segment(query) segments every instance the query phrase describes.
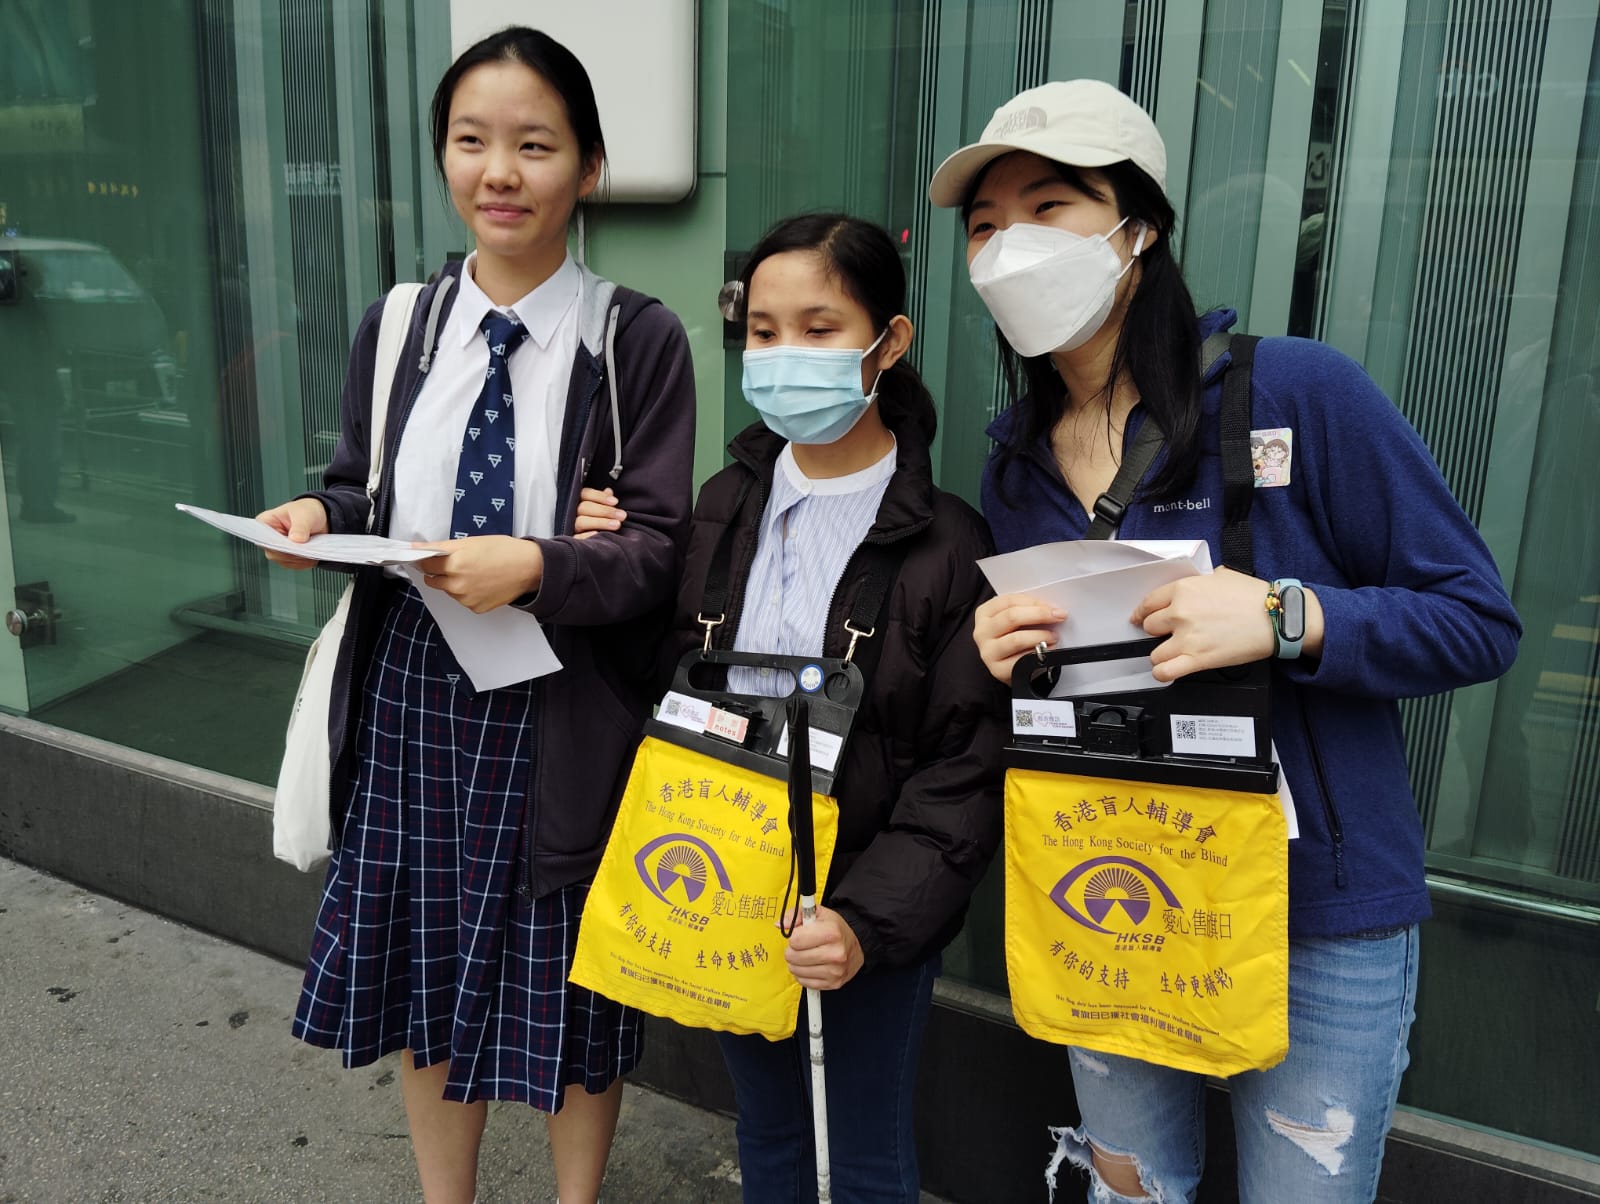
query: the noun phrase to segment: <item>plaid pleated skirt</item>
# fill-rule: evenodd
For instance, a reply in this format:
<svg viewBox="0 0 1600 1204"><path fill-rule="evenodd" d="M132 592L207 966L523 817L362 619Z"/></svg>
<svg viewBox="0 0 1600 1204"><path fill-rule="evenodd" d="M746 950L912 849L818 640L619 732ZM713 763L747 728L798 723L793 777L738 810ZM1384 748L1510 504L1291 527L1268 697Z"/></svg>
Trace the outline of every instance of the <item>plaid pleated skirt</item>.
<svg viewBox="0 0 1600 1204"><path fill-rule="evenodd" d="M393 1051L409 1048L418 1067L449 1061L445 1098L465 1103L481 1099L520 1100L555 1113L569 1084L600 1092L636 1065L642 1048L639 1014L567 981L588 886L579 883L532 902L515 891L532 745L528 684L476 694L452 685L441 659L442 640L418 593L408 586L394 589L365 684L357 733L358 766L339 847L332 857L292 1032L302 1041L342 1051L345 1068L362 1067Z"/></svg>

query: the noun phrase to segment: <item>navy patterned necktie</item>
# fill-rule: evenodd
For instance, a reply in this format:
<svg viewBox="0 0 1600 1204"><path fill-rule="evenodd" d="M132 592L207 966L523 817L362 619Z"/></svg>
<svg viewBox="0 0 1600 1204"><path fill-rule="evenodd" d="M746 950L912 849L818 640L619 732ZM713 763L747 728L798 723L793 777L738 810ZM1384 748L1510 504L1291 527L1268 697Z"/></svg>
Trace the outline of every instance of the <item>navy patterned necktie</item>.
<svg viewBox="0 0 1600 1204"><path fill-rule="evenodd" d="M529 332L516 318L492 310L480 324L489 346L489 363L484 384L463 432L452 516L452 538L513 533L515 430L512 387L507 361Z"/></svg>

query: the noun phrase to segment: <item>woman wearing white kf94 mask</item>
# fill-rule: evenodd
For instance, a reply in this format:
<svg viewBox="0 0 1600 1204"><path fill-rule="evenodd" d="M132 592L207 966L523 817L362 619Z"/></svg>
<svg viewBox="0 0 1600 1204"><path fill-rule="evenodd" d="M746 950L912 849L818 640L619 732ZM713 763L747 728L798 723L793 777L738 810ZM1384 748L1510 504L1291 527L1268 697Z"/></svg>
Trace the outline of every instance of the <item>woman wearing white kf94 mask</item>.
<svg viewBox="0 0 1600 1204"><path fill-rule="evenodd" d="M1166 151L1152 119L1108 83L1080 79L1029 89L999 108L979 141L949 156L929 185L933 204L961 209L971 281L996 320L1016 402L988 428L997 445L983 474L982 505L1000 552L1082 537L1124 458L1154 426L1164 440L1125 508L1099 507L1122 538L1208 540L1213 563L1223 564L1222 379L1249 371L1250 432L1283 448L1281 470L1238 482L1248 490L1254 573L1221 569L1154 590L1128 618L1161 641L1150 657L1158 680L1273 658L1273 734L1301 829L1288 854L1289 1054L1280 1065L1230 1078L1241 1199L1246 1203L1346 1204L1373 1199L1413 1017L1419 923L1429 912L1421 828L1409 785L1397 698L1435 693L1498 676L1511 664L1520 628L1493 561L1415 432L1359 366L1332 348L1305 339L1209 340L1234 324L1228 309L1198 315L1170 248L1175 214L1165 193ZM1071 1064L1082 1126L1058 1130L1050 1183L1064 1159L1090 1172L1094 1202L1194 1200L1203 1168L1202 1076L1125 1057L1073 1048ZM1009 683L1016 660L1054 642L1065 614L1028 596L1004 595L979 606L973 635L991 674ZM1218 354L1202 373L1203 342Z"/></svg>

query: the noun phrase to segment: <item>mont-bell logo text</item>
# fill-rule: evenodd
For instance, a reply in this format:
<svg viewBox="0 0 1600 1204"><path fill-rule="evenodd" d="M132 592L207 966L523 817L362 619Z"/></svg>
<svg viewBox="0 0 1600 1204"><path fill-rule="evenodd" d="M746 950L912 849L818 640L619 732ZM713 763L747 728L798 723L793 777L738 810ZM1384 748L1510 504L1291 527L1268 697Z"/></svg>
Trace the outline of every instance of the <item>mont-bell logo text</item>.
<svg viewBox="0 0 1600 1204"><path fill-rule="evenodd" d="M672 833L652 839L636 853L634 860L636 869L642 881L652 894L671 908L668 919L697 931L703 931L710 919L710 907L700 901L709 888L730 891L732 887L726 869L717 853L703 840L687 833Z"/></svg>
<svg viewBox="0 0 1600 1204"><path fill-rule="evenodd" d="M1209 496L1198 499L1180 499L1156 504L1151 507L1153 513L1163 513L1183 511L1198 511L1211 509L1212 500Z"/></svg>

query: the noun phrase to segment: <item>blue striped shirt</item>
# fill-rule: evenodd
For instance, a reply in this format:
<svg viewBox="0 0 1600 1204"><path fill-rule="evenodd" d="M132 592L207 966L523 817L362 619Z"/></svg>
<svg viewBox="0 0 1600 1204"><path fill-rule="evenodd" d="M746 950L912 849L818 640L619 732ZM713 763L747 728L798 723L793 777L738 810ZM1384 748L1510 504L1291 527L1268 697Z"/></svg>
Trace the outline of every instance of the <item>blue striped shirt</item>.
<svg viewBox="0 0 1600 1204"><path fill-rule="evenodd" d="M734 645L736 651L802 656L822 655L829 605L847 563L872 526L896 464L897 447L869 467L847 476L814 480L804 476L787 444L777 460L772 492L764 514ZM780 678L773 670L732 667L729 672L729 690L771 697L789 694L794 682L785 675Z"/></svg>

